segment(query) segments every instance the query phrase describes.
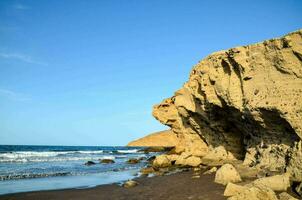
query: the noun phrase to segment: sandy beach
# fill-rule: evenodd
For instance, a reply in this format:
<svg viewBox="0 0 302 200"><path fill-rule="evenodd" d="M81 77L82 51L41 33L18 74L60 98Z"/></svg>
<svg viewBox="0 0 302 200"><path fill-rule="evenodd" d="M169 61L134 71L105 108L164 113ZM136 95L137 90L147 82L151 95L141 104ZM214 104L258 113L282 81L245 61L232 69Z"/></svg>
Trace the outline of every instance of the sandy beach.
<svg viewBox="0 0 302 200"><path fill-rule="evenodd" d="M153 199L160 200L182 200L187 199L194 200L203 199L201 200L211 199L220 200L227 199L223 196L224 186L214 183L214 175L203 175L199 178L192 178L193 172L191 171L187 171L164 176L157 176L149 178L139 178L135 180L140 184L138 186L131 188L125 188L116 184L103 185L87 189L72 189L48 191L30 192L6 195L0 196L0 200L16 200L20 199L25 200L31 200L46 199L50 200L69 199L87 199L94 200L92 199L105 200L149 200Z"/></svg>

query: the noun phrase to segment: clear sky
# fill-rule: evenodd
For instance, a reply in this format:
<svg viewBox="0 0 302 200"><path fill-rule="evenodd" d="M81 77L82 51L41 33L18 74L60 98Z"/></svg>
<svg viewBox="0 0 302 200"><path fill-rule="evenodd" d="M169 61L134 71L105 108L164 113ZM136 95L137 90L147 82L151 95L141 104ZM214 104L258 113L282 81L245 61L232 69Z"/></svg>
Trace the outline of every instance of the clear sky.
<svg viewBox="0 0 302 200"><path fill-rule="evenodd" d="M302 0L255 0L251 1L213 0L204 1L198 0L91 0L87 1L79 0L31 0L21 1L9 0L0 0L0 144L106 145L124 145L131 140L166 128L154 119L151 114L153 105L170 96L186 81L193 65L210 53L215 51L257 42L278 36L302 28Z"/></svg>

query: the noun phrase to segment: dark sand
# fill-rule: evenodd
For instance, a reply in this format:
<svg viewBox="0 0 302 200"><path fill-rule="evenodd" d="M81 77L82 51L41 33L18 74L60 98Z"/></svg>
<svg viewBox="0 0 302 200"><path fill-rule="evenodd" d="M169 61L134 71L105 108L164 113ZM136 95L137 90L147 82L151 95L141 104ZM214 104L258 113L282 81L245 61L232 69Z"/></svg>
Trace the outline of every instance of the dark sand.
<svg viewBox="0 0 302 200"><path fill-rule="evenodd" d="M116 184L104 185L87 189L72 189L49 191L30 192L6 195L0 196L0 200L6 199L13 200L17 199L28 200L65 200L70 199L74 200L78 199L101 200L187 200L218 200L227 199L223 196L224 186L214 183L214 175L202 175L200 178L192 179L193 171L188 171L186 172L182 172L175 174L163 176L158 176L150 178L139 178L135 180L140 183L138 186L131 188L124 188Z"/></svg>

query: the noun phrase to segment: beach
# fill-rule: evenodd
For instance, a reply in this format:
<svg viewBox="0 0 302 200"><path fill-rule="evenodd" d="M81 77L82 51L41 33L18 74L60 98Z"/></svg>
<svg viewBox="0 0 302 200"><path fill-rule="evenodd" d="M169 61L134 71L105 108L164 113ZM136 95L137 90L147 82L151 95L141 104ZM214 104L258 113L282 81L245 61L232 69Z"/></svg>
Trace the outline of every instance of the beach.
<svg viewBox="0 0 302 200"><path fill-rule="evenodd" d="M200 199L204 200L209 199L222 200L227 198L223 196L224 186L214 183L214 175L201 175L200 178L192 178L193 174L193 171L185 171L169 175L149 177L151 178L143 177L134 179L140 184L132 188L125 188L118 184L110 184L98 186L93 188L81 189L75 189L57 190L47 191L29 192L5 195L0 196L0 200L18 200L20 199L25 200L46 199L50 200L69 199L88 199L92 200L96 199L101 200L149 200L153 199L160 200L182 200L187 199L196 200Z"/></svg>

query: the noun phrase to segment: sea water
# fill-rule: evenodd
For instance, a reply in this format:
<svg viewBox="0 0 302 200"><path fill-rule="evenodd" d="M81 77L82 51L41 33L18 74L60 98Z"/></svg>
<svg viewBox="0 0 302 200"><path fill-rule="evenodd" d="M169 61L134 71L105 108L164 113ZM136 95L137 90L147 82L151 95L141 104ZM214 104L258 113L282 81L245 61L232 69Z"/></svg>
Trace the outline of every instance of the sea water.
<svg viewBox="0 0 302 200"><path fill-rule="evenodd" d="M140 148L129 147L77 146L37 146L15 145L0 145L0 194L4 194L22 192L44 190L62 189L69 188L85 188L105 184L124 181L135 177L141 168L147 164L146 159L155 154L144 154ZM128 164L127 160L131 158L140 158L142 157L146 158L137 164ZM108 164L101 164L99 160L106 158L113 159L116 163ZM89 166L84 165L88 161L92 161L97 164Z"/></svg>

